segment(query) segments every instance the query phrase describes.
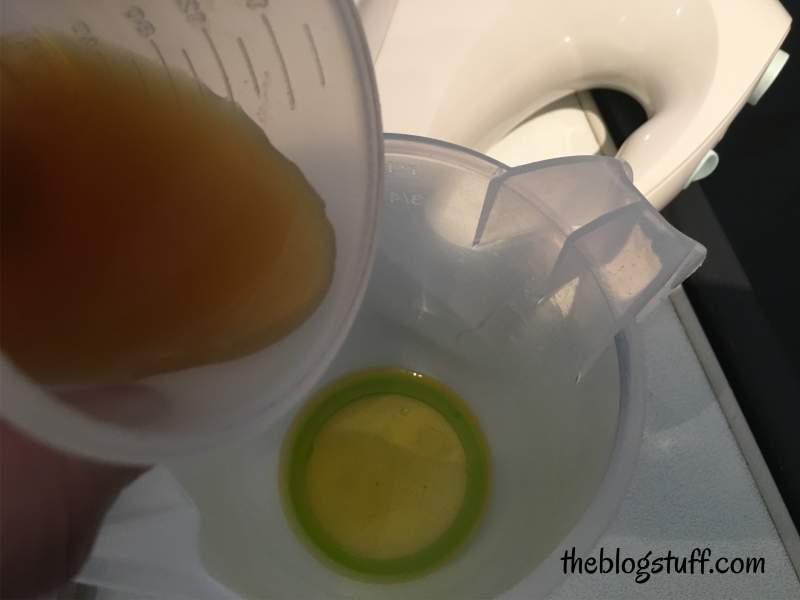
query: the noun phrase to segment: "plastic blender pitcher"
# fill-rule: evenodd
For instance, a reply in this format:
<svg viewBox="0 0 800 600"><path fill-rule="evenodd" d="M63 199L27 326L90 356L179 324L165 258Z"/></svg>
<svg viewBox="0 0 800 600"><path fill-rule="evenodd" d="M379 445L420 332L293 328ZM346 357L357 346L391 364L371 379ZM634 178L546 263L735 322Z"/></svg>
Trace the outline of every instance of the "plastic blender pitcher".
<svg viewBox="0 0 800 600"><path fill-rule="evenodd" d="M286 417L254 441L172 467L199 512L199 548L203 570L239 596L254 598L531 598L544 596L564 578L560 556L574 546L578 555L588 552L615 514L636 461L643 424L642 354L634 320L648 304L687 277L703 260L705 248L673 229L632 185L624 162L604 157L571 157L511 168L467 149L422 138L389 135L386 139L386 171L384 205L375 266L363 305L344 345L320 384L369 367L400 367L433 376L454 390L475 414L487 438L491 459L491 484L486 512L477 532L451 561L419 578L387 584L371 583L343 575L322 563L295 534L282 510L278 483L281 442L291 422Z"/></svg>
<svg viewBox="0 0 800 600"><path fill-rule="evenodd" d="M372 262L383 158L379 110L369 54L356 11L348 0L252 0L220 3L209 0L166 2L159 1L22 0L3 2L0 31L3 35L55 31L93 46L103 42L197 79L219 96L238 103L280 152L295 163L321 196L335 232L337 254L333 282L323 303L301 327L275 344L238 360L143 379L111 399L111 391L99 390L104 401L80 411L63 403L19 371L2 355L2 417L21 429L63 449L106 460L147 463L164 461L260 431L308 393L338 351L357 312Z"/></svg>

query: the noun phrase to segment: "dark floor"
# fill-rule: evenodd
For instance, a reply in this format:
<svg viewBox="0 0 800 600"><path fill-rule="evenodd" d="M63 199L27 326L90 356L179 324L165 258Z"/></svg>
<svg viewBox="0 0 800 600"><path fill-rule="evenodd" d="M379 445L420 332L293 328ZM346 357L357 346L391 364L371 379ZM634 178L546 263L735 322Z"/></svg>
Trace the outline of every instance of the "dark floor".
<svg viewBox="0 0 800 600"><path fill-rule="evenodd" d="M709 253L705 265L684 285L795 522L800 527L800 26L798 21L783 46L791 58L778 79L755 108L746 105L716 149L720 156L720 166L708 179L687 189L666 208L663 214L678 227L708 247ZM594 94L614 139L623 140L645 118L640 108L628 98L607 91ZM800 0L786 0L784 4L795 19L800 19Z"/></svg>

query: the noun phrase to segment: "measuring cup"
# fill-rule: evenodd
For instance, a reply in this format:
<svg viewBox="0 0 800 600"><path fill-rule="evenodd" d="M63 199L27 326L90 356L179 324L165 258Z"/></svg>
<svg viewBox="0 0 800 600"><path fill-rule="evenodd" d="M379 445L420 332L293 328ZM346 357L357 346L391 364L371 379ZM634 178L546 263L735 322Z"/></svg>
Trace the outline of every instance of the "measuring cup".
<svg viewBox="0 0 800 600"><path fill-rule="evenodd" d="M100 401L78 408L65 404L17 370L6 356L0 357L2 384L1 416L19 428L62 449L101 459L138 463L161 462L261 431L311 390L343 342L363 296L372 260L382 172L382 140L377 97L369 54L356 11L348 0L244 0L221 3L210 0L106 0L22 0L2 2L1 34L56 31L95 47L100 41L125 49L137 57L192 76L219 96L239 104L284 155L297 164L324 201L335 234L337 251L333 281L324 302L300 328L275 344L239 360L143 379L120 391L97 390Z"/></svg>
<svg viewBox="0 0 800 600"><path fill-rule="evenodd" d="M366 367L394 366L428 374L447 384L467 403L484 429L491 456L491 483L486 514L475 535L452 561L421 578L384 585L355 580L334 571L313 556L287 523L278 489L280 446L291 420L286 417L253 442L172 467L199 512L199 548L204 569L233 592L245 597L262 598L538 598L552 590L564 576L559 556L574 546L578 555L586 554L614 516L636 461L643 423L643 366L635 319L649 304L691 274L706 254L703 247L672 228L633 186L625 163L606 157L571 157L511 168L470 150L422 138L390 135L386 138L385 202L375 268L356 324L320 385Z"/></svg>

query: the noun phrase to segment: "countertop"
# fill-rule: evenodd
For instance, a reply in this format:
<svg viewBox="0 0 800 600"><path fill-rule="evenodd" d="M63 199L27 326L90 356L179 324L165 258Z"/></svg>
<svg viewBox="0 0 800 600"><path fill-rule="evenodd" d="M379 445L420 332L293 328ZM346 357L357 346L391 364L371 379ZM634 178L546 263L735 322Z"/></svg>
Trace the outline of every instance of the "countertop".
<svg viewBox="0 0 800 600"><path fill-rule="evenodd" d="M648 370L645 430L638 464L618 515L591 555L597 556L602 546L607 554L620 547L622 556L637 558L652 550L652 558L671 552L678 556L689 556L694 548L710 548L712 561L720 557L764 557L764 574L698 574L674 574L654 574L647 583L637 584L633 575L571 575L552 596L552 600L677 598L786 600L800 597L800 583L759 490L684 327L671 302L663 302L641 321L646 365Z"/></svg>

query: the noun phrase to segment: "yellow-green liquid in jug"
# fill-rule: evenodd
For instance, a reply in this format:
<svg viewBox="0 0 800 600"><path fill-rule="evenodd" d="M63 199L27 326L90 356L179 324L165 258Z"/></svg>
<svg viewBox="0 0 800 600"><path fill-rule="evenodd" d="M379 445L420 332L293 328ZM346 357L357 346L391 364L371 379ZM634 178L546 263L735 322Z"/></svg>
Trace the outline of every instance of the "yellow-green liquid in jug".
<svg viewBox="0 0 800 600"><path fill-rule="evenodd" d="M272 147L265 135L235 104L219 98L193 80L140 57L105 46L88 47L64 37L43 35L3 38L0 50L1 214L0 345L18 365L42 382L61 383L124 379L234 358L254 351L284 336L307 318L323 298L331 282L334 262L334 235L321 200L297 168Z"/></svg>
<svg viewBox="0 0 800 600"><path fill-rule="evenodd" d="M399 580L423 575L455 556L476 530L489 494L489 451L480 426L464 402L451 389L427 375L396 368L378 368L347 375L324 388L300 412L284 440L281 463L281 489L285 512L302 539L321 560L349 575L370 580Z"/></svg>

